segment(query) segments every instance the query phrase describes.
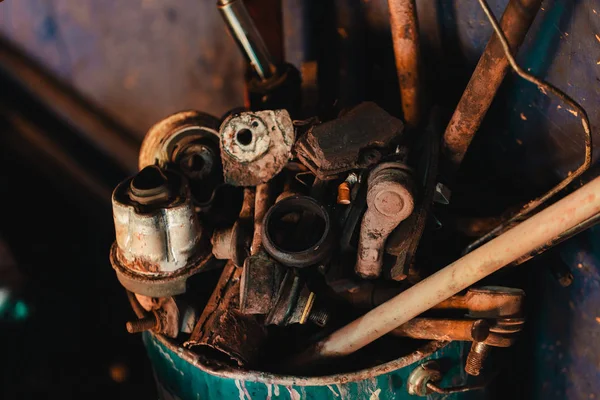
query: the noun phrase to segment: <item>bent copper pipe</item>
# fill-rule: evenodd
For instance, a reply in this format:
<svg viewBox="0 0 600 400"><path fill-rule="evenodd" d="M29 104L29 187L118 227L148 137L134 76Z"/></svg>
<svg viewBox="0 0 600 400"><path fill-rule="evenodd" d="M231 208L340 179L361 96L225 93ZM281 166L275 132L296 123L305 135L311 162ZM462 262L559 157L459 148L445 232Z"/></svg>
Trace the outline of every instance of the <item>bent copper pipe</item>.
<svg viewBox="0 0 600 400"><path fill-rule="evenodd" d="M292 360L292 365L305 365L322 359L340 357L353 353L417 316L496 271L520 258L546 243L553 238L577 226L600 212L600 176L579 189L509 230L379 306L318 342Z"/></svg>
<svg viewBox="0 0 600 400"><path fill-rule="evenodd" d="M499 39L494 33L487 45L444 133L442 150L450 169L449 173L453 175L458 170L472 140L480 126L510 66ZM514 54L522 43L541 5L541 0L511 0L507 6L501 20L500 24Z"/></svg>
<svg viewBox="0 0 600 400"><path fill-rule="evenodd" d="M417 126L420 118L420 108L419 59L420 55L419 46L419 36L415 0L388 0L389 11L393 45L398 78L400 87L401 101L404 119L407 125L411 127Z"/></svg>

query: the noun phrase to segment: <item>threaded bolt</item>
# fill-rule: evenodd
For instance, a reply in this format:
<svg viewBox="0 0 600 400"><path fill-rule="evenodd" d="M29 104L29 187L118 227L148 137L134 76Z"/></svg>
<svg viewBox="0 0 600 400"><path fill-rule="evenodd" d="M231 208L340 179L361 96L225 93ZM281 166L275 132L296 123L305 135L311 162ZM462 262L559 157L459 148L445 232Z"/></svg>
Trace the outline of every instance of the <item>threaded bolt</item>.
<svg viewBox="0 0 600 400"><path fill-rule="evenodd" d="M128 321L126 324L126 328L129 333L140 333L149 330L153 330L157 327L158 323L157 317L153 315L148 317L143 318L133 321Z"/></svg>
<svg viewBox="0 0 600 400"><path fill-rule="evenodd" d="M329 320L330 316L328 312L324 309L317 309L310 313L308 319L313 323L321 327L325 326Z"/></svg>
<svg viewBox="0 0 600 400"><path fill-rule="evenodd" d="M473 342L472 346L467 358L465 368L465 372L472 376L478 376L480 372L483 367L483 364L489 353L491 349L490 346L482 342Z"/></svg>

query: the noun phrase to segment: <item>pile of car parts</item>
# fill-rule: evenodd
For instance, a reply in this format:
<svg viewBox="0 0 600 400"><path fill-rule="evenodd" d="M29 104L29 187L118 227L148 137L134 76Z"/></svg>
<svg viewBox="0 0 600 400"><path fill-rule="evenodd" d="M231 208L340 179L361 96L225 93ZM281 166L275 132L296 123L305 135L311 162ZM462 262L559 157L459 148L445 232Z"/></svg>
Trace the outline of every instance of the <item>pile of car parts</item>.
<svg viewBox="0 0 600 400"><path fill-rule="evenodd" d="M532 255L597 218L600 208L598 179L483 244L446 267L426 270L416 252L427 226L437 226L433 204L448 205L451 190L436 178L441 132L434 128L418 128L418 75L407 84L403 107L410 128L419 132L419 140L410 140L403 122L372 102L361 103L330 120L296 119L299 78L293 66L274 64L240 1L221 1L218 6L256 73L249 81L250 108L233 110L221 120L192 110L172 115L151 128L142 144L138 174L120 184L112 194L116 238L110 260L139 318L126 324L129 332L151 331L168 337L216 367L319 375L343 366L338 360L361 355L367 366L406 355L423 340L441 343L456 341L472 342L463 370L470 376L480 376L491 348L512 347L525 322L523 291L515 288L473 285L497 270ZM409 393L422 396L435 392L443 394L476 389L478 385L441 388L442 368L433 361L416 367L406 383ZM472 93L467 91L445 134L443 149L455 172L483 115L474 115L467 140L455 141L457 119L473 116L460 110L474 100ZM402 8L400 2L390 1L393 23L410 16L409 38L394 37L399 76L419 60L406 60L406 54L417 53L414 14L414 7ZM505 52L514 69L509 44L517 48L540 3L534 0L525 20L508 42L501 32L489 44L480 66ZM360 349L382 343L407 352L374 355ZM508 69L506 61L496 71L495 89ZM515 17L512 0L503 19L503 25ZM482 80L474 76L470 85ZM488 107L493 93L484 101Z"/></svg>
<svg viewBox="0 0 600 400"><path fill-rule="evenodd" d="M389 240L397 231L414 232L416 220L410 216L433 199L434 188L419 183L437 184L424 178L404 140L403 123L373 103L363 103L330 122L295 125L287 110L233 111L215 130L214 118L188 111L171 116L151 129L142 147L139 173L116 187L112 197L117 239L111 251L111 261L118 277L143 317L126 325L130 333L151 330L179 341L183 346L225 364L258 369L295 368L291 365L269 365L265 352L279 351L283 340L297 341L300 334L305 347L363 311L376 307L415 283L393 274L393 268L407 269L414 259L390 252ZM442 312L446 317L422 315L391 331L390 340L472 341L474 345L465 371L476 376L490 347L510 347L523 322L523 293L516 289L482 287L451 298L431 308L434 314ZM291 359L300 349L290 348L284 358ZM199 292L205 295L204 302L196 300ZM213 280L215 271L221 271L218 281ZM299 334L298 325L308 328Z"/></svg>

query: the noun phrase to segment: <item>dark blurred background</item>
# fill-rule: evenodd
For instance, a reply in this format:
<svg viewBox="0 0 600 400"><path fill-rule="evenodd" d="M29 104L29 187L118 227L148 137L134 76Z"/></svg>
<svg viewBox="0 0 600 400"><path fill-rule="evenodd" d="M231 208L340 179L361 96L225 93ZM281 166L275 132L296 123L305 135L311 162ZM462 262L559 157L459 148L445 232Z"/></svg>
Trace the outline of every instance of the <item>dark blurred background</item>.
<svg viewBox="0 0 600 400"><path fill-rule="evenodd" d="M171 113L185 109L197 109L218 116L243 103L244 61L224 27L213 1L137 0L126 1L6 0L0 3L0 189L0 398L155 398L155 388L140 338L126 334L123 323L133 315L107 259L113 236L110 196L113 186L136 170L138 145L149 127ZM468 155L453 198L457 213L481 216L492 215L542 193L580 163L583 148L580 122L534 88L509 74ZM346 107L371 98L393 114L400 115L386 0L248 0L247 4L262 15L282 16L284 37L272 32L267 41L281 40L287 60L302 70L306 62L319 62L319 109ZM529 393L525 398L596 398L600 377L600 351L597 345L600 334L600 277L593 236L574 240L551 253L575 272L576 284L566 289L538 271L528 277L535 305L527 339L519 347L512 378ZM519 54L519 63L567 92L587 109L595 132L600 124L600 0L546 0ZM441 104L443 118L449 118L492 31L474 0L422 0L418 2L424 67L429 102ZM489 1L499 16L508 1Z"/></svg>

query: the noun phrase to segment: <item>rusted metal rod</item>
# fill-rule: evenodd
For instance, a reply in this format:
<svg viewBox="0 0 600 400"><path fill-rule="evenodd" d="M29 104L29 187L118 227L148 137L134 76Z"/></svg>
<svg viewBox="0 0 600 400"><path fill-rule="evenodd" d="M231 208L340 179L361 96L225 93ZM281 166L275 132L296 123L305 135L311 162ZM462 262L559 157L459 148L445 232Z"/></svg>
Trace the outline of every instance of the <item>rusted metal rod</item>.
<svg viewBox="0 0 600 400"><path fill-rule="evenodd" d="M568 111L575 116L580 118L584 134L584 159L582 163L576 170L571 172L561 181L555 186L543 195L525 205L520 211L485 235L473 242L465 250L466 254L486 242L508 230L513 226L527 217L589 169L592 159L592 140L591 125L585 109L578 103L563 91L549 83L542 80L530 74L518 65L510 49L510 44L485 0L478 0L497 36L501 44L509 63L514 71L522 78L536 85L541 92L546 95L550 93L569 106Z"/></svg>
<svg viewBox="0 0 600 400"><path fill-rule="evenodd" d="M379 306L315 344L293 360L294 364L310 362L325 358L339 357L353 353L413 318L489 275L532 251L557 236L600 212L600 176L581 188L499 236Z"/></svg>
<svg viewBox="0 0 600 400"><path fill-rule="evenodd" d="M480 126L509 68L509 62L502 47L497 35L493 34L485 49L448 125L444 134L442 149L451 169L449 173L454 174L458 169L472 140ZM500 24L503 31L513 52L515 52L522 43L541 5L542 0L511 0L508 4L502 17Z"/></svg>
<svg viewBox="0 0 600 400"><path fill-rule="evenodd" d="M257 254L262 247L262 228L264 217L272 204L271 187L271 183L267 182L267 183L257 185L256 187L254 215L254 232L250 250L251 255Z"/></svg>
<svg viewBox="0 0 600 400"><path fill-rule="evenodd" d="M403 114L405 121L408 126L413 127L419 123L420 114L419 57L420 59L418 23L417 20L415 0L388 0L393 45L398 78L400 87L401 101Z"/></svg>

